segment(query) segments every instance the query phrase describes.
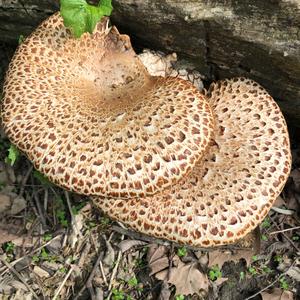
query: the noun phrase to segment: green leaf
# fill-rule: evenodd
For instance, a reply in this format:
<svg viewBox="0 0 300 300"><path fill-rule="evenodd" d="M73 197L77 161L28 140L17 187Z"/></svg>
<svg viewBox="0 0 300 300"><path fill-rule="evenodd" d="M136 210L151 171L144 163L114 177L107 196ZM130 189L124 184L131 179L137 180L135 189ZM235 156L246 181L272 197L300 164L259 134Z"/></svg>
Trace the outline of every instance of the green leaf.
<svg viewBox="0 0 300 300"><path fill-rule="evenodd" d="M96 25L101 19L104 16L110 16L113 8L110 0L103 0L99 2L98 6L94 6L89 4L84 0L60 0L60 12L62 16L64 21L64 25L70 29L75 37L78 38L85 32L92 33Z"/></svg>
<svg viewBox="0 0 300 300"><path fill-rule="evenodd" d="M184 247L180 247L182 248L178 248L177 253L177 254L179 257L183 257L187 255L187 249Z"/></svg>
<svg viewBox="0 0 300 300"><path fill-rule="evenodd" d="M213 266L209 271L209 279L213 281L215 281L217 279L222 277L222 273L219 267L216 265L217 266Z"/></svg>
<svg viewBox="0 0 300 300"><path fill-rule="evenodd" d="M19 158L20 154L19 150L18 149L15 145L11 144L8 150L8 156L7 156L5 161L12 166L13 166L18 158Z"/></svg>
<svg viewBox="0 0 300 300"><path fill-rule="evenodd" d="M18 43L19 45L23 43L25 39L24 35L21 34L18 39Z"/></svg>

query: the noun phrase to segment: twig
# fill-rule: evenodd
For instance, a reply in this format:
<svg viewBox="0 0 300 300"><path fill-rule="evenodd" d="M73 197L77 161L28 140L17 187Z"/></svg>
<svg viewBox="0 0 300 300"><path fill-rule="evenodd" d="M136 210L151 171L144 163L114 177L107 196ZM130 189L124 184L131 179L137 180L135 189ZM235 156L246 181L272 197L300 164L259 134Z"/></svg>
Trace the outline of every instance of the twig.
<svg viewBox="0 0 300 300"><path fill-rule="evenodd" d="M299 249L298 248L292 240L283 232L282 231L282 235L283 235L285 239L287 239L290 243L295 249L298 253L299 251ZM276 222L271 219L271 221L275 226L276 228L280 230L280 228Z"/></svg>
<svg viewBox="0 0 300 300"><path fill-rule="evenodd" d="M71 221L73 229L74 232L80 236L78 237L82 237L82 235L80 231L77 226L77 224L75 220L74 214L73 213L71 204L70 200L69 193L68 191L64 191L66 199L70 214L71 218Z"/></svg>
<svg viewBox="0 0 300 300"><path fill-rule="evenodd" d="M118 253L116 263L113 270L111 275L109 284L108 289L110 291L112 287L113 281L116 275L118 267L120 263L122 255L122 251L118 251ZM124 239L124 235L122 235L121 238L122 241ZM109 300L109 297L108 298Z"/></svg>
<svg viewBox="0 0 300 300"><path fill-rule="evenodd" d="M21 183L20 186L20 190L19 195L22 196L24 192L26 184L29 178L31 173L32 173L33 167L32 165L31 165L23 178Z"/></svg>
<svg viewBox="0 0 300 300"><path fill-rule="evenodd" d="M249 297L244 300L249 300L254 298L259 295L264 291L268 289L274 285L279 281L281 277L287 274L291 268L295 265L296 261L295 259L293 262L286 271L278 276L277 277L276 279L267 286L262 289L256 293Z"/></svg>
<svg viewBox="0 0 300 300"><path fill-rule="evenodd" d="M56 292L53 298L52 299L52 300L56 300L65 284L66 284L66 282L70 276L74 269L74 268L73 264L70 269L66 275L64 279Z"/></svg>
<svg viewBox="0 0 300 300"><path fill-rule="evenodd" d="M271 235L272 235L285 232L295 230L300 229L300 226L296 226L298 227L294 227L281 230L271 232L271 233L268 234Z"/></svg>
<svg viewBox="0 0 300 300"><path fill-rule="evenodd" d="M93 268L88 279L86 283L86 287L87 287L90 293L91 297L92 300L96 300L96 294L93 288L92 281L94 277L98 267L101 261L102 257L102 253L101 252L98 256L96 263L93 267Z"/></svg>
<svg viewBox="0 0 300 300"><path fill-rule="evenodd" d="M44 230L47 230L47 226L43 211L42 210L41 205L39 199L36 192L35 194L34 192L34 197L38 212L39 216L40 219Z"/></svg>
<svg viewBox="0 0 300 300"><path fill-rule="evenodd" d="M49 193L48 192L48 188L45 189L44 200L44 208L43 206L45 212L46 210L47 212L48 202L48 197Z"/></svg>
<svg viewBox="0 0 300 300"><path fill-rule="evenodd" d="M167 281L169 281L171 273L172 267L173 267L172 264L174 255L173 251L174 253L174 245L175 244L171 243L171 248L170 246L168 260L169 264L167 276Z"/></svg>
<svg viewBox="0 0 300 300"><path fill-rule="evenodd" d="M103 267L102 261L100 259L99 263L100 271L104 282L107 287L108 283L109 282L107 282Z"/></svg>
<svg viewBox="0 0 300 300"><path fill-rule="evenodd" d="M103 255L102 251L101 253L99 253L96 263L95 263L91 272L86 282L82 288L80 290L77 295L74 299L74 300L78 300L85 289L88 288L91 293L90 287L91 288L92 288L92 284L91 283L95 275L96 270L99 265L102 265L101 260ZM92 293L91 296L93 297ZM93 293L94 295L94 290Z"/></svg>
<svg viewBox="0 0 300 300"><path fill-rule="evenodd" d="M276 207L272 207L271 210L275 211L275 212L286 215L292 215L296 212L295 211L286 209L284 209Z"/></svg>
<svg viewBox="0 0 300 300"><path fill-rule="evenodd" d="M31 292L36 299L40 299L39 298L32 288L27 284L26 280L24 280L22 276L15 270L13 266L4 259L2 258L4 257L0 256L0 259L5 266L24 284L28 290L29 291Z"/></svg>

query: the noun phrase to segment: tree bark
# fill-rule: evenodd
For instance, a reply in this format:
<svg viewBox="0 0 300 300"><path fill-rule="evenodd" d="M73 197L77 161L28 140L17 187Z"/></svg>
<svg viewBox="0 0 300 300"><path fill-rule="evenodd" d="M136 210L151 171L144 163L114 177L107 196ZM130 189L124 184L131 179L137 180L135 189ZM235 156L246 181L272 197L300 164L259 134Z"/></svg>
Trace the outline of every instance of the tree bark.
<svg viewBox="0 0 300 300"><path fill-rule="evenodd" d="M117 25L121 32L129 34L132 38L134 45L139 48L143 47L162 50L166 52L177 52L180 57L185 59L210 80L236 76L244 76L252 78L262 84L275 98L285 113L288 120L299 124L300 118L300 2L296 0L272 0L268 1L256 0L249 1L239 0L232 1L186 0L113 0L114 11L112 17L112 22ZM57 0L0 0L0 41L15 45L20 34L28 35L38 23L59 8Z"/></svg>

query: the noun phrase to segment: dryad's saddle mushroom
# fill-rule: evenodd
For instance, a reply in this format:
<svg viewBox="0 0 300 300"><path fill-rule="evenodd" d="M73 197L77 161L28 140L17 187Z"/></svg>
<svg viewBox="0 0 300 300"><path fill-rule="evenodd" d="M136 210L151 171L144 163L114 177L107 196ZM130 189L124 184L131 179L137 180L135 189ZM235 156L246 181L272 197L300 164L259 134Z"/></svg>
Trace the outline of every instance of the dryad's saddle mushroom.
<svg viewBox="0 0 300 300"><path fill-rule="evenodd" d="M153 196L140 199L132 199L128 201L105 199L97 197L93 198L94 203L111 217L124 223L141 232L155 236L190 245L206 247L231 243L243 237L260 223L269 211L274 201L281 191L290 173L291 157L287 126L280 110L275 102L262 87L253 81L242 78L237 78L232 80L225 80L211 86L208 96L215 116L216 127L215 135L207 152L202 162L198 162L192 172L178 184L163 193Z"/></svg>
<svg viewBox="0 0 300 300"><path fill-rule="evenodd" d="M5 130L10 140L22 150L34 164L36 168L48 176L55 183L70 190L83 194L113 197L127 197L152 195L179 181L184 175L190 171L202 156L210 140L213 126L212 115L209 105L202 94L191 84L178 78L166 78L150 76L132 49L129 38L119 34L116 28L107 29L107 19L98 24L93 34L86 33L79 39L74 39L64 25L58 12L41 24L36 30L18 49L11 63L6 77L2 110L2 119Z"/></svg>

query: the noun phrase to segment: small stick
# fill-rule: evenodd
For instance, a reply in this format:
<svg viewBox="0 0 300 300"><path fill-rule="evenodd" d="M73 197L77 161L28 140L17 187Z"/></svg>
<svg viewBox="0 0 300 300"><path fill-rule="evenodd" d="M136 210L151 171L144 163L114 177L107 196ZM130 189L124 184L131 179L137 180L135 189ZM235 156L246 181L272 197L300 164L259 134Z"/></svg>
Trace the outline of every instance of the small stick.
<svg viewBox="0 0 300 300"><path fill-rule="evenodd" d="M47 211L48 201L48 188L45 189L44 200L44 211Z"/></svg>
<svg viewBox="0 0 300 300"><path fill-rule="evenodd" d="M270 209L280 214L289 215L293 215L295 212L292 210L279 208L277 207L273 207Z"/></svg>
<svg viewBox="0 0 300 300"><path fill-rule="evenodd" d="M174 255L173 251L174 253L174 245L175 244L171 243L169 252L169 256L168 258L169 264L167 276L167 281L169 281L171 273L172 265Z"/></svg>
<svg viewBox="0 0 300 300"><path fill-rule="evenodd" d="M21 183L20 188L19 195L22 196L25 190L25 186L29 178L31 173L32 173L33 167L32 165L31 165L23 178Z"/></svg>
<svg viewBox="0 0 300 300"><path fill-rule="evenodd" d="M299 252L299 249L298 248L292 240L283 232L282 233L282 234L285 238L286 239L290 242L290 244L294 247L297 252ZM275 226L277 229L281 229L280 228L276 222L271 219L271 221Z"/></svg>
<svg viewBox="0 0 300 300"><path fill-rule="evenodd" d="M102 261L100 259L99 263L100 271L103 279L106 286L108 286L108 282L107 282L103 267Z"/></svg>
<svg viewBox="0 0 300 300"><path fill-rule="evenodd" d="M38 212L39 216L39 217L41 220L42 225L44 230L48 229L47 228L46 220L45 219L40 203L39 199L36 192L35 194L34 192L34 197Z"/></svg>
<svg viewBox="0 0 300 300"><path fill-rule="evenodd" d="M300 229L300 226L296 226L298 227L294 227L281 230L276 231L269 233L269 235L273 235L279 233L281 233L294 230Z"/></svg>
<svg viewBox="0 0 300 300"><path fill-rule="evenodd" d="M52 300L56 300L65 284L66 284L66 282L70 276L74 269L74 268L73 264L70 269L66 275L64 279L56 292L53 298L52 299Z"/></svg>
<svg viewBox="0 0 300 300"><path fill-rule="evenodd" d="M120 251L118 251L118 254L116 263L112 272L112 274L110 278L110 282L108 288L108 290L111 290L113 281L116 275L118 267L120 263L122 255L122 252ZM122 241L124 239L124 235L122 235L121 238Z"/></svg>
<svg viewBox="0 0 300 300"><path fill-rule="evenodd" d="M101 252L98 256L96 263L95 263L91 272L86 282L82 288L80 290L77 295L74 299L74 300L78 300L81 295L86 288L90 289L89 290L89 292L91 292L90 288L92 288L92 284L91 283L95 275L95 273L99 264L101 263L102 255L102 253ZM94 290L93 293L94 295ZM93 296L92 294L91 296Z"/></svg>
<svg viewBox="0 0 300 300"><path fill-rule="evenodd" d="M32 288L28 285L25 279L23 279L23 277L15 270L13 266L6 261L1 255L0 258L0 259L5 266L24 284L28 290L29 291L31 292L36 299L40 299L39 298Z"/></svg>
<svg viewBox="0 0 300 300"><path fill-rule="evenodd" d="M96 294L93 288L92 281L98 268L102 258L102 254L101 252L98 256L96 263L93 267L93 268L88 279L86 283L86 287L87 287L90 293L92 300L96 300Z"/></svg>
<svg viewBox="0 0 300 300"><path fill-rule="evenodd" d="M75 233L79 235L79 237L82 237L82 235L76 224L74 215L72 209L71 203L70 201L69 192L65 191L64 191L68 206L71 217L72 226Z"/></svg>

